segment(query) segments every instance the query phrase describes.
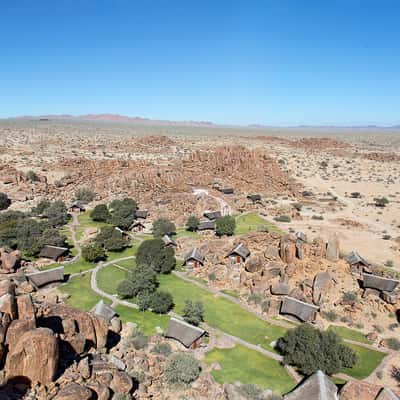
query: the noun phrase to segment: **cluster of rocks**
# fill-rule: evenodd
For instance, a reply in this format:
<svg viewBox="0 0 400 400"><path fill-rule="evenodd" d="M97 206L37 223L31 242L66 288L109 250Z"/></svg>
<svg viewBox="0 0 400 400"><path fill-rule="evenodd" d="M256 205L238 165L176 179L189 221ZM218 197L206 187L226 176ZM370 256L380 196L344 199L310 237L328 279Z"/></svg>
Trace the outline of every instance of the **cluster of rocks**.
<svg viewBox="0 0 400 400"><path fill-rule="evenodd" d="M21 261L21 255L19 251L17 250L11 252L7 252L4 248L0 248L0 274L7 274L16 272L16 271L20 265Z"/></svg>

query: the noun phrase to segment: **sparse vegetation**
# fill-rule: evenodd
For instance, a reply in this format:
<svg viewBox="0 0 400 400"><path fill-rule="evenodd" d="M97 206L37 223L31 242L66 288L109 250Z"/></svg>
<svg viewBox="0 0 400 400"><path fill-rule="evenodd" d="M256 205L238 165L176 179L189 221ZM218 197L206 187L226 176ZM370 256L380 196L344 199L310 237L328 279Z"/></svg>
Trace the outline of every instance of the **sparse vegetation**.
<svg viewBox="0 0 400 400"><path fill-rule="evenodd" d="M185 353L174 353L168 356L164 371L164 376L166 381L169 385L176 386L183 386L188 385L195 381L199 377L200 371L200 366L198 361L189 354Z"/></svg>

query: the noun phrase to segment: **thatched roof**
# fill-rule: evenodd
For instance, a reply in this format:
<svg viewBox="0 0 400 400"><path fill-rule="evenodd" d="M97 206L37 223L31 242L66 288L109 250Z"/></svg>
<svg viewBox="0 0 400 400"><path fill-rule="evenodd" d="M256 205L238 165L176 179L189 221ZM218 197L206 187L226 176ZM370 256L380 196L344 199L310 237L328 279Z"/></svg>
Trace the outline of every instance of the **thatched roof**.
<svg viewBox="0 0 400 400"><path fill-rule="evenodd" d="M369 288L376 289L382 291L391 292L398 286L400 282L397 280L386 278L379 276L371 274L368 274L364 273L363 275L362 273L363 283L363 287L365 288Z"/></svg>
<svg viewBox="0 0 400 400"><path fill-rule="evenodd" d="M228 256L234 255L238 255L244 259L246 259L250 254L250 252L248 248L241 243L240 243L231 250L228 254Z"/></svg>
<svg viewBox="0 0 400 400"><path fill-rule="evenodd" d="M348 262L350 266L353 265L357 264L361 264L367 267L369 266L369 264L364 258L360 256L358 252L354 251L353 251L348 255L347 259L347 263Z"/></svg>
<svg viewBox="0 0 400 400"><path fill-rule="evenodd" d="M387 388L382 388L375 400L399 400L399 398L391 389Z"/></svg>
<svg viewBox="0 0 400 400"><path fill-rule="evenodd" d="M52 282L63 281L64 279L64 266L59 267L42 271L34 273L26 274L26 276L31 283L36 287L40 287L47 284Z"/></svg>
<svg viewBox="0 0 400 400"><path fill-rule="evenodd" d="M251 194L247 196L247 200L248 199L254 202L259 201L261 201L262 198L260 194Z"/></svg>
<svg viewBox="0 0 400 400"><path fill-rule="evenodd" d="M288 314L294 316L300 320L304 322L313 320L315 312L319 310L319 307L299 300L292 297L286 296L281 303L280 314Z"/></svg>
<svg viewBox="0 0 400 400"><path fill-rule="evenodd" d="M111 307L106 304L105 304L103 300L100 300L95 306L93 311L94 313L95 314L104 318L109 322L116 314L115 310Z"/></svg>
<svg viewBox="0 0 400 400"><path fill-rule="evenodd" d="M195 260L199 262L199 263L203 265L204 263L204 258L196 247L190 251L190 252L185 255L184 259L184 263L185 265L188 261Z"/></svg>
<svg viewBox="0 0 400 400"><path fill-rule="evenodd" d="M49 245L45 245L40 252L39 257L44 258L53 259L51 260L56 260L60 257L68 253L68 248L53 246Z"/></svg>
<svg viewBox="0 0 400 400"><path fill-rule="evenodd" d="M136 218L146 219L147 218L149 214L148 210L136 210L135 215Z"/></svg>
<svg viewBox="0 0 400 400"><path fill-rule="evenodd" d="M215 228L215 222L213 221L201 221L199 224L198 229L199 231L206 230L214 230Z"/></svg>
<svg viewBox="0 0 400 400"><path fill-rule="evenodd" d="M208 212L204 212L203 216L210 220L216 220L216 219L221 217L222 215L220 211L212 211Z"/></svg>
<svg viewBox="0 0 400 400"><path fill-rule="evenodd" d="M134 221L129 228L130 230L137 226L142 226L144 228L145 226L143 222L139 221Z"/></svg>
<svg viewBox="0 0 400 400"><path fill-rule="evenodd" d="M338 400L339 398L337 392L338 389L334 383L323 372L319 370L304 381L295 389L290 393L284 396L284 400Z"/></svg>
<svg viewBox="0 0 400 400"><path fill-rule="evenodd" d="M79 202L76 202L72 203L69 207L69 209L73 208L77 208L81 211L85 211L85 207L80 203Z"/></svg>
<svg viewBox="0 0 400 400"><path fill-rule="evenodd" d="M163 241L165 246L171 245L173 246L177 246L176 242L169 237L171 236L165 235L162 237L162 241Z"/></svg>
<svg viewBox="0 0 400 400"><path fill-rule="evenodd" d="M234 193L234 189L231 187L224 187L219 189L217 189L221 192L225 194L232 194Z"/></svg>
<svg viewBox="0 0 400 400"><path fill-rule="evenodd" d="M193 343L205 334L204 330L200 328L187 323L181 320L172 317L169 322L167 330L165 334L165 337L174 339L178 341L188 348L192 346Z"/></svg>

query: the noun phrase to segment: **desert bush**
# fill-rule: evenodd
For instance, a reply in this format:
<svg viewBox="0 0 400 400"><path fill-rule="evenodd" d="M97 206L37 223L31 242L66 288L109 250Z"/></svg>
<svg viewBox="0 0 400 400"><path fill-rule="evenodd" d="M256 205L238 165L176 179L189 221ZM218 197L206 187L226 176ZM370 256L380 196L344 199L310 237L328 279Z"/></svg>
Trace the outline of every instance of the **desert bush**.
<svg viewBox="0 0 400 400"><path fill-rule="evenodd" d="M253 384L242 384L237 390L240 395L242 396L247 400L262 400L262 389L257 386Z"/></svg>
<svg viewBox="0 0 400 400"><path fill-rule="evenodd" d="M86 187L80 187L75 193L75 200L79 201L83 203L89 203L95 199L96 193Z"/></svg>
<svg viewBox="0 0 400 400"><path fill-rule="evenodd" d="M390 268L394 267L394 263L393 260L387 260L384 264L385 266Z"/></svg>
<svg viewBox="0 0 400 400"><path fill-rule="evenodd" d="M400 340L396 338L392 337L385 340L387 345L391 350L398 351L400 350Z"/></svg>
<svg viewBox="0 0 400 400"><path fill-rule="evenodd" d="M274 220L278 222L284 222L288 223L291 222L291 217L286 215L279 215L281 216L274 217Z"/></svg>
<svg viewBox="0 0 400 400"><path fill-rule="evenodd" d="M324 220L324 217L321 215L313 215L311 218L314 220Z"/></svg>
<svg viewBox="0 0 400 400"><path fill-rule="evenodd" d="M330 311L324 312L323 311L322 316L329 321L333 322L337 320L338 316L337 313L332 310L328 310Z"/></svg>
<svg viewBox="0 0 400 400"><path fill-rule="evenodd" d="M268 312L270 307L270 303L271 303L269 299L265 299L261 304L261 308L263 312L267 313Z"/></svg>
<svg viewBox="0 0 400 400"><path fill-rule="evenodd" d="M208 274L208 279L211 281L215 281L216 279L216 274L213 272L212 272Z"/></svg>
<svg viewBox="0 0 400 400"><path fill-rule="evenodd" d="M162 355L166 357L170 355L172 351L171 346L167 343L159 343L155 345L152 350L152 353Z"/></svg>
<svg viewBox="0 0 400 400"><path fill-rule="evenodd" d="M380 325L373 325L374 330L378 333L383 333L384 330L383 329Z"/></svg>
<svg viewBox="0 0 400 400"><path fill-rule="evenodd" d="M200 223L200 220L195 216L189 216L189 217L186 223L186 229L189 231L197 231Z"/></svg>
<svg viewBox="0 0 400 400"><path fill-rule="evenodd" d="M347 303L352 303L356 301L357 301L357 294L353 292L349 291L347 292L345 292L342 297L342 300Z"/></svg>
<svg viewBox="0 0 400 400"><path fill-rule="evenodd" d="M260 294L256 293L252 293L248 296L247 300L250 304L251 303L258 305L261 304L262 300L262 296Z"/></svg>
<svg viewBox="0 0 400 400"><path fill-rule="evenodd" d="M36 182L40 180L39 176L33 171L31 170L26 173L26 179L31 182Z"/></svg>
<svg viewBox="0 0 400 400"><path fill-rule="evenodd" d="M204 309L203 305L200 301L198 302L193 302L189 300L185 300L185 305L183 311L183 316L185 321L193 325L197 326L202 322L204 321Z"/></svg>
<svg viewBox="0 0 400 400"><path fill-rule="evenodd" d="M200 371L200 367L199 363L195 358L190 355L186 353L174 353L168 356L164 370L164 376L166 381L169 385L178 386L184 386L188 385L193 382L199 377Z"/></svg>

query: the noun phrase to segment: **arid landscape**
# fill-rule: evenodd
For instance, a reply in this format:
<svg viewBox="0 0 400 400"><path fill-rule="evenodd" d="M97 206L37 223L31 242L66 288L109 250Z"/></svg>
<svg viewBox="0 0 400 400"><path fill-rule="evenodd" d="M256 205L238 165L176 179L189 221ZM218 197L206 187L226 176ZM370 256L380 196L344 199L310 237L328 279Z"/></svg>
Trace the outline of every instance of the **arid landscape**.
<svg viewBox="0 0 400 400"><path fill-rule="evenodd" d="M400 129L372 127L327 128L309 127L289 128L222 126L204 122L155 121L108 114L104 115L24 117L0 120L0 301L1 321L0 336L1 376L0 399L116 400L169 399L267 400L284 399L397 400L400 387ZM320 357L304 346L308 337L320 338Z"/></svg>

